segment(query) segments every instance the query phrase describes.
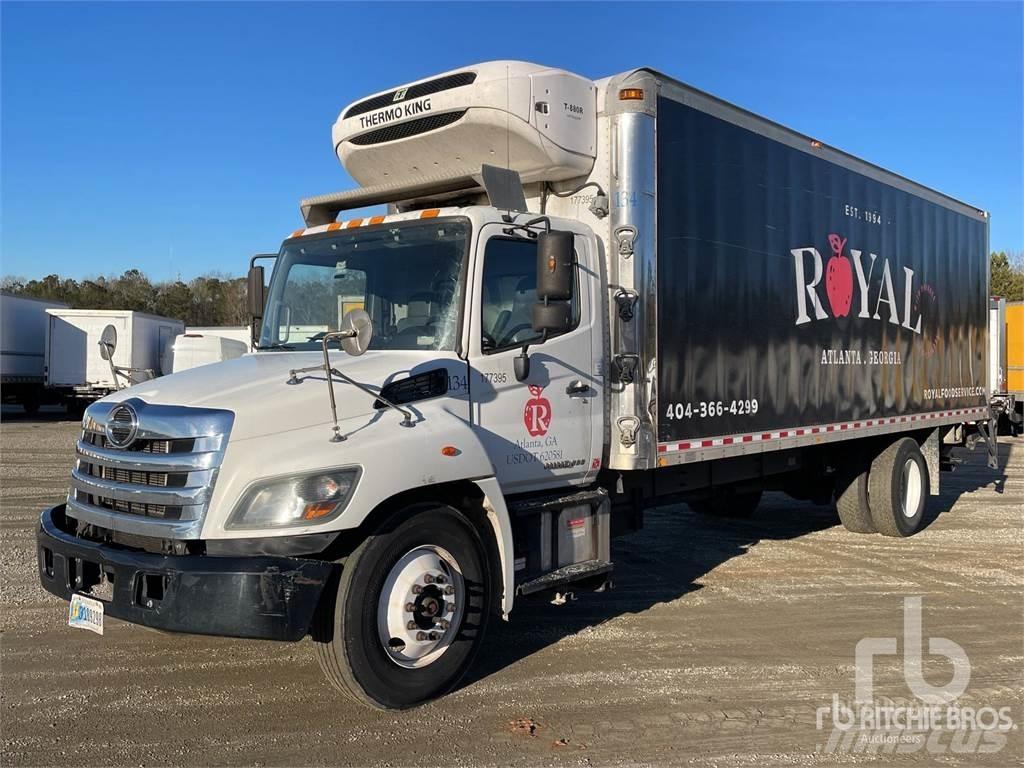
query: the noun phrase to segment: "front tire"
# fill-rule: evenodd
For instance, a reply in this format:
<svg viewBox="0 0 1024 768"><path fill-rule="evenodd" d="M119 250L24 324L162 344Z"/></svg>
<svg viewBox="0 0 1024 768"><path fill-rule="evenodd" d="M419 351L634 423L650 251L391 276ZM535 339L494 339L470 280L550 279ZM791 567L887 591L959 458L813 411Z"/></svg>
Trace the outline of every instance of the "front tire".
<svg viewBox="0 0 1024 768"><path fill-rule="evenodd" d="M898 440L883 451L872 461L869 477L869 504L872 521L878 532L886 536L903 537L911 536L919 529L923 519L926 499L929 492L929 484L927 466L916 440L906 437Z"/></svg>
<svg viewBox="0 0 1024 768"><path fill-rule="evenodd" d="M346 559L334 596L321 606L317 633L317 653L321 668L332 685L350 698L376 708L405 710L449 692L462 679L478 651L491 609L491 589L484 545L473 525L454 508L442 505L414 505L392 515Z"/></svg>

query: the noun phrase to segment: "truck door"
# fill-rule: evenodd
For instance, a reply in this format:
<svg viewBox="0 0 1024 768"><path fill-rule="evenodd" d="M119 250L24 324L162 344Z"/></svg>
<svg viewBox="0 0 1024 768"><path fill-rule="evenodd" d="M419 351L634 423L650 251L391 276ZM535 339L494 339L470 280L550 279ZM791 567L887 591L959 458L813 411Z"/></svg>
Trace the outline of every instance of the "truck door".
<svg viewBox="0 0 1024 768"><path fill-rule="evenodd" d="M510 493L589 482L599 468L602 455L603 381L597 373L602 326L596 311L600 281L593 238L576 234L577 284L573 299L574 327L543 342L532 327L532 307L536 299L537 241L505 235L498 226L486 226L480 236L475 264L470 339L470 373L468 382L474 426L488 451L497 478L505 492ZM513 360L529 342L530 372L525 381L516 381Z"/></svg>

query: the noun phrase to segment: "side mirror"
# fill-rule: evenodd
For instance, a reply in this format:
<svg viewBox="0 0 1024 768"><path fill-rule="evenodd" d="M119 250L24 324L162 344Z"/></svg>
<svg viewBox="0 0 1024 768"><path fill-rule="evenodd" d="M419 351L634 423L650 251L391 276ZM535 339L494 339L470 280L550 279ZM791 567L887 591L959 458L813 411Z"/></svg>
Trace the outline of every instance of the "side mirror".
<svg viewBox="0 0 1024 768"><path fill-rule="evenodd" d="M340 330L352 334L341 339L340 343L345 352L351 356L360 356L366 351L372 338L372 322L368 313L361 309L352 309L343 316Z"/></svg>
<svg viewBox="0 0 1024 768"><path fill-rule="evenodd" d="M566 231L550 231L539 235L537 254L537 301L532 310L532 326L534 330L545 335L559 333L569 329L572 324L572 313L571 302L575 280L574 265L573 233Z"/></svg>
<svg viewBox="0 0 1024 768"><path fill-rule="evenodd" d="M574 251L573 246L574 236L572 232L564 231L549 231L538 236L537 260L537 287L536 291L538 300L566 301L572 299L574 280Z"/></svg>
<svg viewBox="0 0 1024 768"><path fill-rule="evenodd" d="M115 326L108 324L103 330L98 343L100 348L100 354L103 360L110 361L113 359L117 343L117 334Z"/></svg>
<svg viewBox="0 0 1024 768"><path fill-rule="evenodd" d="M248 313L252 319L262 319L264 310L265 296L264 267L253 265L249 269L247 281L247 291Z"/></svg>
<svg viewBox="0 0 1024 768"><path fill-rule="evenodd" d="M552 335L569 330L572 326L572 308L570 302L560 301L547 303L539 302L532 307L532 326L535 331Z"/></svg>

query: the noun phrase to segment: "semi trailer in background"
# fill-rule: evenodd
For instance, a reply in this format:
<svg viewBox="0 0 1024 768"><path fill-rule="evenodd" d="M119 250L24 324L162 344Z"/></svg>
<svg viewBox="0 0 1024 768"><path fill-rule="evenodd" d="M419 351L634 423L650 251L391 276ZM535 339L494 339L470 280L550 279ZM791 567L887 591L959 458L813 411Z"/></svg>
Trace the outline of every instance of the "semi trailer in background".
<svg viewBox="0 0 1024 768"><path fill-rule="evenodd" d="M990 350L989 361L992 398L1001 405L1000 425L1006 431L1016 435L1024 430L1024 301L1009 302L1001 297L992 297L990 304L989 327L989 340Z"/></svg>
<svg viewBox="0 0 1024 768"><path fill-rule="evenodd" d="M175 337L172 343L165 348L162 367L165 374L174 373L196 367L239 357L249 352L251 343L251 328L243 326L213 326L209 327L193 327Z"/></svg>
<svg viewBox="0 0 1024 768"><path fill-rule="evenodd" d="M162 375L161 364L166 347L185 329L182 321L129 310L59 309L47 309L45 357L45 380L47 388L58 394L72 411L83 408L90 402L132 384ZM111 362L102 357L100 344L102 333L109 327L113 328L116 339L116 354Z"/></svg>
<svg viewBox="0 0 1024 768"><path fill-rule="evenodd" d="M47 320L46 310L67 307L63 303L13 295L5 292L0 295L0 390L3 402L20 404L29 414L37 412L41 404L48 400L45 388L44 372Z"/></svg>
<svg viewBox="0 0 1024 768"><path fill-rule="evenodd" d="M43 511L38 536L40 581L71 605L72 623L101 632L105 614L163 630L295 641L312 635L325 676L343 693L377 707L409 707L452 689L471 665L491 616L508 617L520 599L605 588L614 570L610 537L642 526L645 508L680 501L708 515L752 515L766 490L835 506L850 532L901 537L916 533L955 446L984 441L995 464L988 376L987 213L653 71L641 68L598 80L524 62L489 62L390 88L346 106L333 127L333 149L360 188L301 201L304 222L282 242L267 291L259 255L249 265L250 312L260 329L256 353L124 389L88 407L67 502ZM387 213L342 219L342 211L387 205Z"/></svg>

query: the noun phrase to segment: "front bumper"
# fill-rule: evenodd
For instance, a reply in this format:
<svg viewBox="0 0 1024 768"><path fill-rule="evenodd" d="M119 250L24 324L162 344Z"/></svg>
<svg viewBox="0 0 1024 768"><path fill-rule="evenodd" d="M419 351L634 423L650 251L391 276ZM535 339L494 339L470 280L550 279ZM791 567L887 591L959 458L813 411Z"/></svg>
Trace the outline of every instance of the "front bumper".
<svg viewBox="0 0 1024 768"><path fill-rule="evenodd" d="M327 562L275 556L217 557L202 555L164 555L125 549L82 539L70 532L63 504L43 511L37 536L39 574L43 588L69 602L75 592L97 597L89 591L101 581L101 573L113 584L109 600L104 600L104 615L165 631L249 638L297 641L307 634L322 593L338 565Z"/></svg>

